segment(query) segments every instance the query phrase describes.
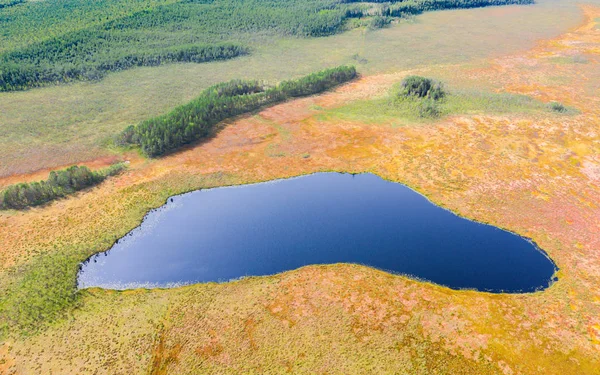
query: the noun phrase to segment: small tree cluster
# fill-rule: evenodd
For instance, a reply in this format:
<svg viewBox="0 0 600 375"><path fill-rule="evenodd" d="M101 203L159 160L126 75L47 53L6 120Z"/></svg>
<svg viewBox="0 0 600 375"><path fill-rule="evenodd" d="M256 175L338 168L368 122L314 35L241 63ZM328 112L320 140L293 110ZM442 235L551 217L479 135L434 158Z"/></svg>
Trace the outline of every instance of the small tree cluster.
<svg viewBox="0 0 600 375"><path fill-rule="evenodd" d="M446 94L442 83L432 80L432 79L419 76L409 76L402 81L400 95L408 97L428 98L434 100L439 100L444 98Z"/></svg>
<svg viewBox="0 0 600 375"><path fill-rule="evenodd" d="M568 112L567 111L567 109L562 103L558 102L551 102L549 105L550 109L555 112L562 113Z"/></svg>
<svg viewBox="0 0 600 375"><path fill-rule="evenodd" d="M55 171L50 172L48 179L42 181L30 183L22 183L9 186L5 189L0 196L0 209L22 209L27 207L36 206L67 195L91 186L98 184L108 176L116 174L124 169L126 165L119 163L99 172L95 172L84 166L73 166L63 170Z"/></svg>

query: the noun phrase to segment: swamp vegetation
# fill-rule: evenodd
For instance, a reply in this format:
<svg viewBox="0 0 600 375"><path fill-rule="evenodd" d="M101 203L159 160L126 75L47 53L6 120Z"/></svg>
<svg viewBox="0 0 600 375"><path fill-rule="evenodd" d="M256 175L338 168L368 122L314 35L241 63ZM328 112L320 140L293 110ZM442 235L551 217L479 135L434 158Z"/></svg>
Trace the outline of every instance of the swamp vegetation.
<svg viewBox="0 0 600 375"><path fill-rule="evenodd" d="M574 161L582 162L594 143L589 117L563 118L575 106L595 116L594 105L577 87L595 87L597 74L582 63L575 75L567 64L557 67L536 53L534 61L554 68L542 78L529 76L531 69L511 65L503 72L481 67L491 81L509 77L509 83L530 80L556 106L510 90L501 94L479 82L475 89L432 71L418 71L446 82L444 99L399 96L400 84L386 96L354 100L334 108L324 105L307 140L275 132L288 124L261 119L261 129L235 128L219 137L276 135L268 146L288 153L273 159L260 145L248 145L253 163L231 153L213 158L207 152L189 153L151 161L136 159L135 172L127 175L118 190L109 182L61 203L23 212L2 212L4 270L0 275L0 336L8 346L0 347L0 366L32 373L90 373L100 368L113 373L191 373L201 360L207 372L255 372L257 360L273 364L263 371L309 373L318 368L341 372L361 368L393 373L401 365L418 373L440 372L494 374L504 371L595 374L598 342L597 308L589 299L596 264L593 251L594 229L589 222L597 195ZM354 63L347 58L355 54L362 74L398 72L429 63L442 64L509 52L553 35L573 20L575 6L552 2L562 13L549 28L548 4L530 7L434 13L395 27L384 27L399 20L384 10L414 2L331 2L334 6L306 14L336 22L337 7L349 9L333 33L357 27L386 28L375 32L356 30L328 38L311 39L312 34L286 32L277 20L301 20L283 13L272 25L246 29L241 5L232 10L216 33L204 35L190 8L210 8L228 1L120 0L89 1L0 1L0 22L7 26L0 35L0 56L39 46L40 58L29 56L22 64L34 78L49 66L52 80L31 80L17 90L81 80L105 80L2 94L5 135L1 171L5 176L78 163L89 155L106 156L98 151L127 126L155 118L198 96L205 87L234 79L280 81L336 65ZM355 266L334 266L301 270L290 274L222 286L200 285L169 291L120 293L98 290L78 291L75 277L81 261L108 248L137 224L148 210L161 205L169 196L191 190L278 178L340 165L346 170L385 170L393 180L410 182L452 210L461 208L466 216L490 221L543 241L564 271L557 286L537 295L491 297L475 292L455 293ZM160 57L152 66L179 61L161 57L170 51L216 46L238 46L244 57L200 65L182 64L132 70L108 76L113 70L98 70L98 60L120 71L145 64L111 65L130 50L142 51L133 61ZM123 35L122 44L92 48L85 37L76 43L90 53L86 61L69 55L69 46L52 58L43 57L47 41L93 32L92 40L110 23L153 16L151 23L108 32ZM504 122L474 121L472 130L463 124L444 128L419 126L391 129L396 126L432 123L422 103L435 103L438 118L454 114L497 115L523 119L508 126ZM415 318L383 329L371 306L390 317L409 306ZM540 191L513 189L517 176L536 176ZM241 0L236 4L310 5L314 2ZM471 346L482 362L472 362L462 345L479 345L482 337L494 337L485 347ZM348 290L356 290L378 303L370 306L361 298L348 305ZM180 8L185 11L161 22L160 12ZM559 183L549 167L560 167L569 178ZM213 360L217 354L235 359L229 368ZM360 122L360 127L340 129L338 119ZM528 155L527 142L545 153L539 158ZM585 44L565 43L559 53L583 48ZM65 78L59 76L70 67L86 73ZM313 297L295 308L293 296ZM283 36L284 40L256 49L256 45ZM457 70L456 77L467 77L475 68ZM557 187L580 192L580 196L564 195ZM208 321L218 336L205 337ZM421 362L397 362L404 354ZM490 5L467 0L464 7ZM249 335L239 348L239 332ZM20 62L2 60L4 69ZM443 27L465 30L464 37ZM572 89L575 97L566 99L565 88ZM470 149L468 157L451 149ZM70 160L49 157L59 155L74 155ZM423 34L410 34L417 29L434 30ZM282 335L281 321L291 323ZM482 192L472 185L494 187ZM186 165L186 174L172 166ZM74 146L89 150L84 157ZM217 158L228 162L215 168ZM420 297L402 300L398 295ZM491 363L482 361L492 352ZM296 355L283 358L282 351ZM176 362L170 353L180 354Z"/></svg>

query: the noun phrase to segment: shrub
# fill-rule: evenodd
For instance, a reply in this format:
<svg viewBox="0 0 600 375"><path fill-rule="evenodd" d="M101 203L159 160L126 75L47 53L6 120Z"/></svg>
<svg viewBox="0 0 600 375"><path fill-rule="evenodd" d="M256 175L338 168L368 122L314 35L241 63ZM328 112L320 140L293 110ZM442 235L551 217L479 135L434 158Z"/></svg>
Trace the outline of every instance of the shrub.
<svg viewBox="0 0 600 375"><path fill-rule="evenodd" d="M136 138L135 131L135 127L134 125L130 125L118 135L116 136L114 141L117 146L124 147L131 144L136 144L139 142Z"/></svg>
<svg viewBox="0 0 600 375"><path fill-rule="evenodd" d="M375 29L379 29L384 27L389 24L391 20L387 17L378 16L374 16L371 20L369 24L369 28L374 30Z"/></svg>
<svg viewBox="0 0 600 375"><path fill-rule="evenodd" d="M441 115L441 111L436 101L432 99L424 99L419 105L419 116L423 118L436 118Z"/></svg>
<svg viewBox="0 0 600 375"><path fill-rule="evenodd" d="M400 95L407 97L428 98L434 100L439 100L445 97L446 94L443 87L442 83L435 81L431 79L419 76L409 76L402 81Z"/></svg>
<svg viewBox="0 0 600 375"><path fill-rule="evenodd" d="M550 109L555 112L562 113L564 113L568 110L567 109L562 103L558 102L551 102L549 105Z"/></svg>

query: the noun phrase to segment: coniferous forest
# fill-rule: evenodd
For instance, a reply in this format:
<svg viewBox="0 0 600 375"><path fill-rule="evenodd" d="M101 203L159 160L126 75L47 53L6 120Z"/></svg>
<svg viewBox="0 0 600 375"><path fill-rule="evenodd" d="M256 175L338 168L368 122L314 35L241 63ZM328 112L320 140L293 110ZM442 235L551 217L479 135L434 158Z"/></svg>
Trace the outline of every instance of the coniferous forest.
<svg viewBox="0 0 600 375"><path fill-rule="evenodd" d="M355 78L357 74L354 67L341 66L314 73L296 80L284 81L273 87L268 87L257 81L249 81L235 80L213 86L203 91L199 97L187 104L176 108L170 113L144 121L136 126L130 126L120 135L121 143L138 144L147 156L153 157L161 155L174 150L184 145L201 139L210 135L216 124L225 119L244 113L253 111L264 106L280 102L289 98L305 96L319 93Z"/></svg>
<svg viewBox="0 0 600 375"><path fill-rule="evenodd" d="M98 2L79 0L24 2L17 0L0 0L0 22L7 31L0 36L0 91L11 91L71 81L101 79L109 72L122 70L137 66L151 66L175 62L190 62L197 63L232 58L251 52L251 45L254 38L299 37L317 37L330 35L346 30L348 18L372 18L372 27L383 27L395 18L413 15L432 10L479 7L492 5L529 4L534 0L422 0L390 1L374 0L358 3L353 0L164 0L142 1L109 0Z"/></svg>
<svg viewBox="0 0 600 375"><path fill-rule="evenodd" d="M115 49L116 47L129 43L128 39L118 41L108 33L86 36L80 33L70 40L52 40L21 51L9 53L3 56L0 78L0 91L21 90L50 83L67 82L75 80L92 80L102 78L107 72L123 70L136 66L154 66L171 62L193 62L198 63L232 58L247 53L247 49L239 45L230 43L207 45L187 45L156 49L149 48L128 52L127 48ZM101 50L106 44L108 49L113 49L113 53L97 56L95 52ZM44 58L38 57L49 52L54 51Z"/></svg>
<svg viewBox="0 0 600 375"><path fill-rule="evenodd" d="M20 4L25 2L27 0L0 0L0 9L9 7Z"/></svg>

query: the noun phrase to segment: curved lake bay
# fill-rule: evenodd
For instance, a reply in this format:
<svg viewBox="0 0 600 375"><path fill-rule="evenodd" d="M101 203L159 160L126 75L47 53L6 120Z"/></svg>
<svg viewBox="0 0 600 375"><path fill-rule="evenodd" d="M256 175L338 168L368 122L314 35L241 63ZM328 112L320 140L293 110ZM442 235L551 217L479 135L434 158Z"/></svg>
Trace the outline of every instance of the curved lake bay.
<svg viewBox="0 0 600 375"><path fill-rule="evenodd" d="M106 252L95 255L82 265L78 280L80 288L97 286L114 289L125 289L137 287L165 287L199 282L226 281L246 276L270 275L312 264L357 263L396 273L406 274L453 288L472 288L484 291L528 292L544 288L551 284L556 269L554 263L530 241L509 232L462 218L429 202L426 198L403 185L386 181L371 174L356 175L333 173L319 173L303 177L266 183L202 190L174 197L164 206L149 213L143 223Z"/></svg>

